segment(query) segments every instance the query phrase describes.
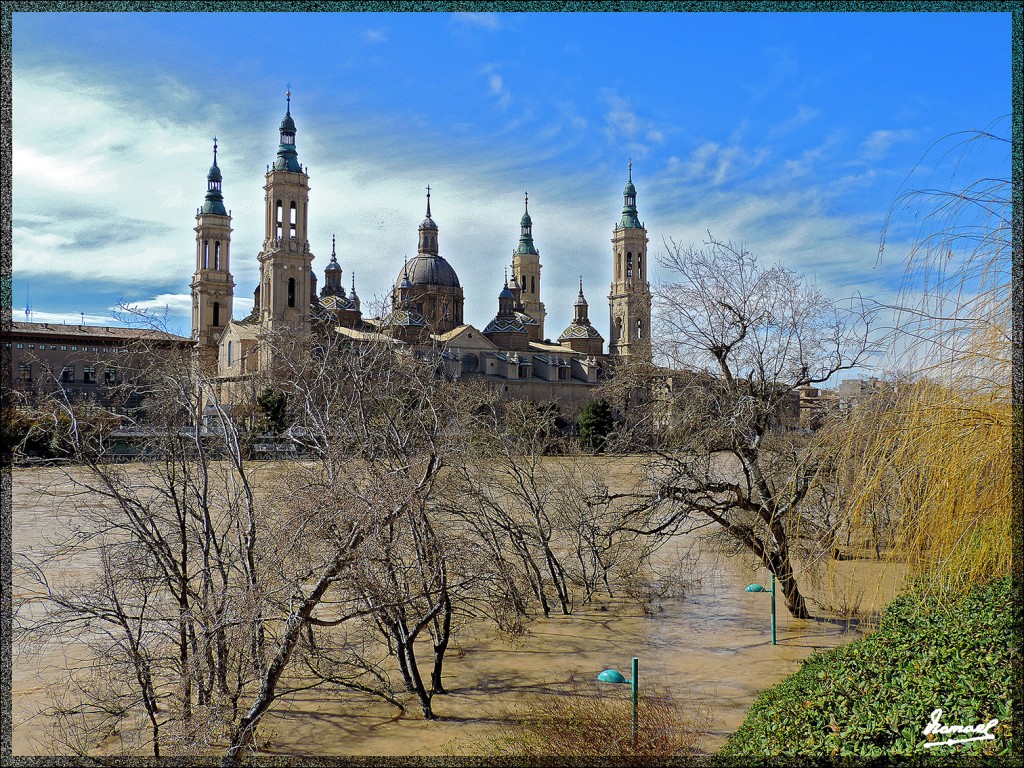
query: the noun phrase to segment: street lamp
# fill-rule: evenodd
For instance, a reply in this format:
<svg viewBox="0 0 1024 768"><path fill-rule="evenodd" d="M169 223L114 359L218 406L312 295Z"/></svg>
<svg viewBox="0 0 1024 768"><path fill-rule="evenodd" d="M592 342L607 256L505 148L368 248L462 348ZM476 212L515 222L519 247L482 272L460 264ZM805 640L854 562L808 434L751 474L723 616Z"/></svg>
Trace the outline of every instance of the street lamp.
<svg viewBox="0 0 1024 768"><path fill-rule="evenodd" d="M772 573L771 587L770 591L771 599L771 623L772 645L777 645L776 634L776 604L775 600L776 592L776 579L774 573ZM764 592L768 591L761 584L754 583L749 585L745 589L746 592Z"/></svg>
<svg viewBox="0 0 1024 768"><path fill-rule="evenodd" d="M632 741L634 749L637 743L637 730L638 726L637 715L638 691L638 657L632 657L631 668L632 678L628 681L621 673L614 669L607 669L601 672L598 676L598 681L620 684L629 683L631 687L631 697L632 707L631 711Z"/></svg>

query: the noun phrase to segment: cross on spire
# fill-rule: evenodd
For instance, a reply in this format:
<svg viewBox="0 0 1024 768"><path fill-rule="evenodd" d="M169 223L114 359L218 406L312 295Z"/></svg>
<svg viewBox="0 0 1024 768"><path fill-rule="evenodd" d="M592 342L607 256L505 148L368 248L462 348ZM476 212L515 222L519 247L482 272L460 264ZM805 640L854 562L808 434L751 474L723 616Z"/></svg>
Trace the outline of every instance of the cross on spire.
<svg viewBox="0 0 1024 768"><path fill-rule="evenodd" d="M632 166L631 157L630 157L628 165L628 181L631 182L631 170Z"/></svg>
<svg viewBox="0 0 1024 768"><path fill-rule="evenodd" d="M332 234L332 259L336 256L335 249L335 236L336 235Z"/></svg>
<svg viewBox="0 0 1024 768"><path fill-rule="evenodd" d="M526 191L525 196L525 208L528 213L528 191Z"/></svg>
<svg viewBox="0 0 1024 768"><path fill-rule="evenodd" d="M213 156L214 165L216 165L217 159L217 151L218 147L217 142L217 138L215 135L213 138L213 150L214 158Z"/></svg>
<svg viewBox="0 0 1024 768"><path fill-rule="evenodd" d="M429 183L426 188L427 194L427 204L426 215L429 219L431 215L430 206L430 188Z"/></svg>
<svg viewBox="0 0 1024 768"><path fill-rule="evenodd" d="M286 114L290 114L290 106L291 86L290 82L286 84L286 95L287 103Z"/></svg>

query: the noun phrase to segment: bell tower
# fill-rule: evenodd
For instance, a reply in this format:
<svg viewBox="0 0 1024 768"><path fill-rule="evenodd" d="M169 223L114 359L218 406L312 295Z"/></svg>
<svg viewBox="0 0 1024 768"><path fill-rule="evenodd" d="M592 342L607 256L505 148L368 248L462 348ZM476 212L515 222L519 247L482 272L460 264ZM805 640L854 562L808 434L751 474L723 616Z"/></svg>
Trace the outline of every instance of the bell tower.
<svg viewBox="0 0 1024 768"><path fill-rule="evenodd" d="M528 211L528 192L525 197L525 209L521 221L521 234L518 246L513 253L512 267L514 279L518 282L521 292L521 301L524 311L538 322L539 341L544 339L544 325L546 310L541 300L541 273L540 255L535 246L532 236L532 219Z"/></svg>
<svg viewBox="0 0 1024 768"><path fill-rule="evenodd" d="M280 125L279 149L273 165L268 167L265 186L265 238L258 259L260 266L260 321L263 332L270 333L288 328L303 331L309 330L312 260L307 234L309 177L298 161L295 143L296 127L290 112L290 91L288 89L286 114ZM265 356L268 350L261 353L261 368L268 361Z"/></svg>
<svg viewBox="0 0 1024 768"><path fill-rule="evenodd" d="M611 355L640 358L649 361L651 357L650 335L651 296L647 275L647 231L639 219L636 206L636 189L631 178L631 165L630 161L628 182L624 190L624 203L621 220L614 229L612 239L613 277L609 297L610 319L610 336L609 351Z"/></svg>
<svg viewBox="0 0 1024 768"><path fill-rule="evenodd" d="M214 137L213 162L207 175L208 186L203 205L196 213L196 267L191 285L192 299L192 337L196 339L201 366L216 367L218 343L221 332L232 318L234 282L230 270L231 217L224 205L222 191L222 175L217 163L217 141Z"/></svg>

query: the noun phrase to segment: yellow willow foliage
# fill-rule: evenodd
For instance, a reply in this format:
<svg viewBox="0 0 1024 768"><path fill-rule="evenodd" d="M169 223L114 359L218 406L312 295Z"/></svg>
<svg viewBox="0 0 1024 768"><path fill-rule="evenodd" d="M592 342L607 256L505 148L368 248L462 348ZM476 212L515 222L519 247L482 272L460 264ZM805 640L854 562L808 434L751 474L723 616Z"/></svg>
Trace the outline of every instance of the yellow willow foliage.
<svg viewBox="0 0 1024 768"><path fill-rule="evenodd" d="M883 509L890 528L888 556L905 560L914 572L925 574L935 587L957 589L1009 573L1011 564L1011 407L1007 389L986 386L970 389L930 379L895 386L892 393L879 395L854 409L845 423L833 433L841 481L840 490L851 527L867 528Z"/></svg>
<svg viewBox="0 0 1024 768"><path fill-rule="evenodd" d="M889 343L897 367L912 371L912 378L854 408L846 421L829 432L831 454L837 463L837 487L851 526L884 527L889 555L902 558L934 588L960 588L1009 573L1011 556L1011 371L1012 329L1011 310L1012 218L1009 140L987 130L953 135L937 142L925 168L932 169L925 185L902 193L885 226L897 226L902 213L913 211L918 227L912 248L905 256L906 271ZM961 183L962 175L984 159L995 173ZM942 171L952 165L948 186L942 185ZM993 129L1005 127L1002 119L993 123Z"/></svg>

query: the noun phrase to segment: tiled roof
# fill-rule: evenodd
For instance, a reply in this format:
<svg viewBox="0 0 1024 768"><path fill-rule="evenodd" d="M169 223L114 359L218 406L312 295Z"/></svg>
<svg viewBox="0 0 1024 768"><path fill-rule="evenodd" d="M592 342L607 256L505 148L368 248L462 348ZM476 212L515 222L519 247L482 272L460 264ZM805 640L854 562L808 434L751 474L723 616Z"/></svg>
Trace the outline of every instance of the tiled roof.
<svg viewBox="0 0 1024 768"><path fill-rule="evenodd" d="M128 327L112 327L81 325L69 325L57 323L11 322L11 333L29 336L96 338L116 339L126 341L158 340L185 343L193 343L191 339L153 329L143 329Z"/></svg>
<svg viewBox="0 0 1024 768"><path fill-rule="evenodd" d="M427 327L427 322L420 313L411 310L397 309L392 312L380 322L382 326L407 327Z"/></svg>
<svg viewBox="0 0 1024 768"><path fill-rule="evenodd" d="M528 333L524 321L517 316L507 317L496 316L485 328L483 334L500 333L512 333L523 334Z"/></svg>
<svg viewBox="0 0 1024 768"><path fill-rule="evenodd" d="M591 325L584 325L573 323L563 331L558 340L565 339L599 339L603 341L603 338L597 330Z"/></svg>

